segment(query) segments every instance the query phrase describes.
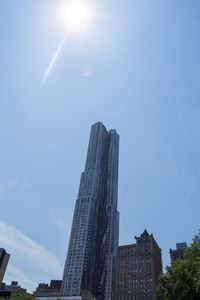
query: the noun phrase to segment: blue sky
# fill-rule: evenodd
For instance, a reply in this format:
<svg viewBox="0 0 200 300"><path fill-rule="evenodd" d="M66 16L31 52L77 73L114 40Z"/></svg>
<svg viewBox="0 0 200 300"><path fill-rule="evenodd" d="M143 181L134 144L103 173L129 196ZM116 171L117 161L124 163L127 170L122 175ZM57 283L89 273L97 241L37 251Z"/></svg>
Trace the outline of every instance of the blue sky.
<svg viewBox="0 0 200 300"><path fill-rule="evenodd" d="M66 0L14 0L1 2L0 7L1 66L0 79L0 135L1 139L0 164L0 247L4 247L12 254L4 281L18 280L20 285L32 291L39 282L47 282L51 279L61 279L67 248L74 207L79 185L80 175L84 168L91 124L97 121L103 122L108 129L115 128L120 135L119 204L120 218L120 245L135 242L134 237L140 235L145 228L154 235L157 242L162 249L163 265L169 264L169 248L175 248L176 242L190 242L199 229L200 193L200 104L199 100L200 84L200 4L198 0L189 1L183 0L125 0L91 0L91 4L96 12L91 28L83 35L72 34L67 38L49 75L43 83L43 77L66 31L66 27L59 20L58 13L60 5Z"/></svg>

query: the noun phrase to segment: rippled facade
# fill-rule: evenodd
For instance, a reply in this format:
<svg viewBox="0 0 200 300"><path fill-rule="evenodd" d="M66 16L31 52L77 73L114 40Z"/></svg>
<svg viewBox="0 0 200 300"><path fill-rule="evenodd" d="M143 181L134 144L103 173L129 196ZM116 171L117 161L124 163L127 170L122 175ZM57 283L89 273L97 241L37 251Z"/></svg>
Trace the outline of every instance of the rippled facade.
<svg viewBox="0 0 200 300"><path fill-rule="evenodd" d="M100 300L110 300L111 296L112 286L114 281L119 230L119 214L117 210L118 186L118 169L119 147L119 136L114 129L107 131L105 127L102 123L98 122L93 125L91 129L90 137L85 167L85 169L81 176L79 191L76 202L71 232L67 256L65 264L61 291L62 295L68 296L79 295L91 295Z"/></svg>

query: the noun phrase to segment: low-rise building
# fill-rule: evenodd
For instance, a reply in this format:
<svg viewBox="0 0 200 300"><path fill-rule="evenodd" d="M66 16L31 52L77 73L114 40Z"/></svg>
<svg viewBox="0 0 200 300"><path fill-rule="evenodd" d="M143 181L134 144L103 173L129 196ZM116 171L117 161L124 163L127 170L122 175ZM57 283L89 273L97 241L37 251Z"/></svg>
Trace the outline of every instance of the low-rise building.
<svg viewBox="0 0 200 300"><path fill-rule="evenodd" d="M62 281L63 280L51 280L50 285L46 283L39 283L38 288L37 286L36 291L33 292L33 295L36 297L53 297L60 296L60 292Z"/></svg>
<svg viewBox="0 0 200 300"><path fill-rule="evenodd" d="M10 285L5 285L3 289L0 292L0 296L4 297L5 298L9 298L11 299L13 295L20 294L22 294L31 295L31 294L27 292L28 291L20 286L20 284L19 286L17 281L12 281Z"/></svg>
<svg viewBox="0 0 200 300"><path fill-rule="evenodd" d="M117 254L116 279L113 298L115 300L123 300L136 299L141 300L152 299L156 299L156 287L158 283L158 278L162 271L162 267L161 250L155 240L152 233L150 236L146 229L140 237L135 237L137 243L118 247Z"/></svg>

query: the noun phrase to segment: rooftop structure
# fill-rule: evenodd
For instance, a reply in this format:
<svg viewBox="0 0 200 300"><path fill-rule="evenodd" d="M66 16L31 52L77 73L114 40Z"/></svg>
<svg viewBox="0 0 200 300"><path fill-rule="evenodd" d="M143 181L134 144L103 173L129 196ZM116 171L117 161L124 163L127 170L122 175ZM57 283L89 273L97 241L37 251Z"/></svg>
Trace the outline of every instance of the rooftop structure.
<svg viewBox="0 0 200 300"><path fill-rule="evenodd" d="M51 280L50 285L46 283L39 283L38 288L37 286L36 291L33 292L33 295L36 297L49 297L60 296L60 292L62 281L60 280Z"/></svg>
<svg viewBox="0 0 200 300"><path fill-rule="evenodd" d="M172 249L169 250L170 254L171 262L173 262L177 260L178 259L184 260L184 253L187 248L187 243L185 242L181 243L177 243L176 245L176 249L172 250Z"/></svg>

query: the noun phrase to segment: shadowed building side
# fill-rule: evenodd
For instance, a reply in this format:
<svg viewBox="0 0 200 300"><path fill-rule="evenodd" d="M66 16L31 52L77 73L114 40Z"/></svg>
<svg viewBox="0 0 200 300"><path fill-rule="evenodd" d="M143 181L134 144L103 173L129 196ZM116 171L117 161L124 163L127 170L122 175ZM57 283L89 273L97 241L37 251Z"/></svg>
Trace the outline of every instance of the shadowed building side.
<svg viewBox="0 0 200 300"><path fill-rule="evenodd" d="M6 252L6 250L2 248L0 248L0 287L3 280L4 276L8 263L10 256L10 254Z"/></svg>

